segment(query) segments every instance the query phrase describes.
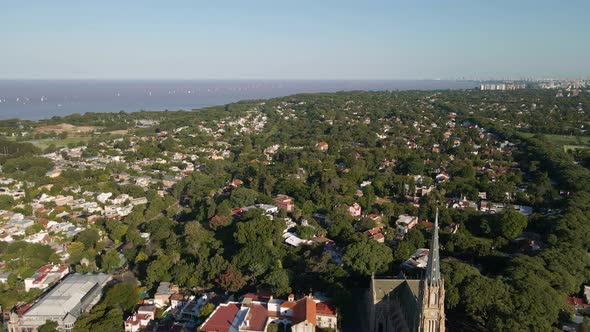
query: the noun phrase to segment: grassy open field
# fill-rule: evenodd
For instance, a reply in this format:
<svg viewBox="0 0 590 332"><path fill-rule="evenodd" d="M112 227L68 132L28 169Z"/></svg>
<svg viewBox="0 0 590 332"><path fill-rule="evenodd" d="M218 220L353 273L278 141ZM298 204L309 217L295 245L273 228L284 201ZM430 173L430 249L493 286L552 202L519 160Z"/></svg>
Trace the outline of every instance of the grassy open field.
<svg viewBox="0 0 590 332"><path fill-rule="evenodd" d="M64 139L54 138L41 139L28 141L41 149L45 149L49 146L53 144L57 147L65 147L69 144L88 141L92 137L88 136L81 136L77 137L68 137Z"/></svg>
<svg viewBox="0 0 590 332"><path fill-rule="evenodd" d="M567 150L572 150L590 148L590 136L577 136L563 135L543 134L548 140L557 145L563 146L564 150L569 151ZM522 133L522 135L526 137L530 137L535 134L529 133Z"/></svg>

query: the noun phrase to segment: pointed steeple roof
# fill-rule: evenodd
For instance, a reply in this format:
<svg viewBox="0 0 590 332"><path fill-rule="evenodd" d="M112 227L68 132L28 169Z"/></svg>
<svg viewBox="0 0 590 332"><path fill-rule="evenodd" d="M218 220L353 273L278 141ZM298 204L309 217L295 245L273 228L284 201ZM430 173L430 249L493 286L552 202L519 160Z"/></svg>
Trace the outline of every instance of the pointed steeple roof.
<svg viewBox="0 0 590 332"><path fill-rule="evenodd" d="M426 281L429 286L439 286L441 278L440 269L439 245L438 226L438 208L437 208L432 240L430 249L429 253L427 269L426 274Z"/></svg>

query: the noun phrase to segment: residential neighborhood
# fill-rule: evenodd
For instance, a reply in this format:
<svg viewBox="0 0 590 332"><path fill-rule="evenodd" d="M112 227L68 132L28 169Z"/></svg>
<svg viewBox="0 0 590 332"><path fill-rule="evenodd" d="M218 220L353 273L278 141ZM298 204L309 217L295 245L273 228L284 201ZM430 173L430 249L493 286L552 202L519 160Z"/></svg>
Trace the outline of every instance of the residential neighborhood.
<svg viewBox="0 0 590 332"><path fill-rule="evenodd" d="M447 310L451 318L471 295L453 274L461 272L484 285L516 287L498 276L514 271L533 272L526 258L543 259L542 267L561 255L559 238L566 235L581 242L558 217L570 208L569 202L579 202L583 175L574 182L567 182L559 169L585 173L584 158L552 150L544 154L568 166L554 168L536 152L549 146L534 136L501 131L506 127L520 130L539 125L525 117L505 115L504 110L532 111L531 103L484 100L471 91L461 94L434 92L362 93L325 96L297 96L232 104L226 108L187 112L94 115L26 123L2 140L31 153L4 160L0 180L0 299L5 321L20 332L55 300L50 295L62 292L86 307L80 311L73 304L68 317L54 318L62 331L98 328L97 316L105 316L123 331L359 331L368 323L348 317L343 313L364 310L371 276L419 280L430 271L433 238L440 232L442 270L450 292L459 292ZM581 294L586 282L574 277L559 293L545 292L572 308L572 321L560 321L564 327L580 326L589 301ZM30 141L57 141L48 128L67 128L77 143L39 148ZM69 282L80 283L93 300L88 303L68 286ZM469 325L487 328L478 311L469 315ZM528 292L513 290L500 293L506 303ZM50 122L84 122L86 131ZM569 273L584 270L575 259ZM460 96L462 109L448 106ZM102 290L96 293L84 279Z"/></svg>

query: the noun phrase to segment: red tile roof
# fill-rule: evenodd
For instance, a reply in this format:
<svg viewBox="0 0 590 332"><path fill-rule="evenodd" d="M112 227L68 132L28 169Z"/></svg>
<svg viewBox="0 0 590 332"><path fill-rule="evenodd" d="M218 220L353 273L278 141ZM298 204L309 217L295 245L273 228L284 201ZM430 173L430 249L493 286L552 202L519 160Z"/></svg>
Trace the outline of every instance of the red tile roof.
<svg viewBox="0 0 590 332"><path fill-rule="evenodd" d="M424 221L420 221L420 224L425 226L426 229L431 230L434 228L434 224L431 222L423 220Z"/></svg>
<svg viewBox="0 0 590 332"><path fill-rule="evenodd" d="M248 293L243 296L244 299L249 299L253 301L266 302L267 302L272 299L272 294L270 291L264 290L258 290L257 294L252 293Z"/></svg>
<svg viewBox="0 0 590 332"><path fill-rule="evenodd" d="M370 237L371 239L376 241L380 241L385 239L385 235L381 233L378 233Z"/></svg>
<svg viewBox="0 0 590 332"><path fill-rule="evenodd" d="M40 274L35 278L33 282L35 283L39 283L47 277L47 273L42 273Z"/></svg>
<svg viewBox="0 0 590 332"><path fill-rule="evenodd" d="M293 319L292 324L295 325L302 322L306 321L316 325L316 305L312 298L307 296L302 299L297 301L293 309L293 316L292 314Z"/></svg>
<svg viewBox="0 0 590 332"><path fill-rule="evenodd" d="M370 235L374 235L378 233L380 233L383 228L384 227L379 226L372 228L366 231Z"/></svg>
<svg viewBox="0 0 590 332"><path fill-rule="evenodd" d="M268 312L267 308L259 304L252 304L245 319L249 322L247 326L249 331L264 331L268 317Z"/></svg>
<svg viewBox="0 0 590 332"><path fill-rule="evenodd" d="M236 315L240 308L239 304L233 303L227 304L221 304L208 319L201 329L206 332L229 332L232 323Z"/></svg>
<svg viewBox="0 0 590 332"><path fill-rule="evenodd" d="M382 219L382 216L378 214L369 214L367 217L373 220L378 220Z"/></svg>
<svg viewBox="0 0 590 332"><path fill-rule="evenodd" d="M586 304L583 299L571 296L569 296L568 295L567 300L568 305L573 306L579 306L586 307L590 307L590 304Z"/></svg>
<svg viewBox="0 0 590 332"><path fill-rule="evenodd" d="M336 308L332 303L320 302L316 304L316 313L319 315L328 315L335 316L336 314Z"/></svg>
<svg viewBox="0 0 590 332"><path fill-rule="evenodd" d="M17 309L16 310L17 315L20 316L21 316L29 310L33 305L32 303L28 303L23 306L22 306Z"/></svg>
<svg viewBox="0 0 590 332"><path fill-rule="evenodd" d="M67 266L63 265L53 265L50 264L43 266L36 271L36 273L60 273L64 272L67 268Z"/></svg>
<svg viewBox="0 0 590 332"><path fill-rule="evenodd" d="M129 316L126 321L126 323L133 325L138 325L140 324L142 320L147 320L145 319L150 318L150 315L146 314L134 314L136 315Z"/></svg>
<svg viewBox="0 0 590 332"><path fill-rule="evenodd" d="M284 302L280 304L280 308L292 309L293 308L296 306L296 302L292 302L286 301L288 302Z"/></svg>

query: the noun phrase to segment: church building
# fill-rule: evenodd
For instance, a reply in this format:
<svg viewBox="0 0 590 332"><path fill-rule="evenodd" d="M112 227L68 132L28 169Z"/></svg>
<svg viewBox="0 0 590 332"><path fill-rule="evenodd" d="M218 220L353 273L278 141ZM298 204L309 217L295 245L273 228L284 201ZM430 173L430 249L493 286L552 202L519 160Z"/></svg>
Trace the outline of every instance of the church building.
<svg viewBox="0 0 590 332"><path fill-rule="evenodd" d="M430 251L425 276L420 279L406 279L403 275L393 278L378 278L372 277L368 296L367 311L367 331L374 332L445 332L444 293L444 281L441 276L440 267L438 226L438 210L437 210Z"/></svg>

